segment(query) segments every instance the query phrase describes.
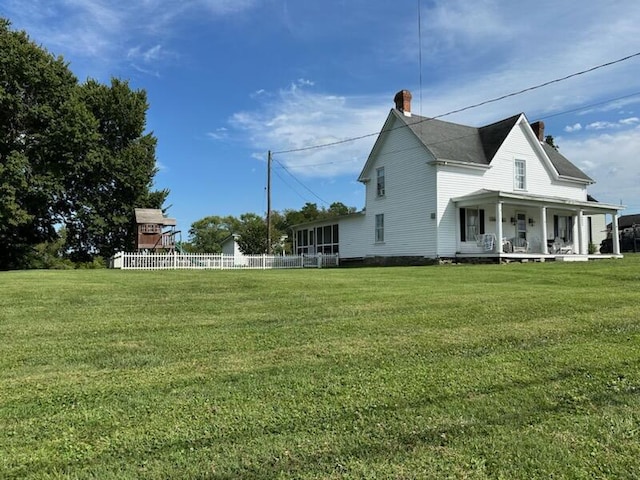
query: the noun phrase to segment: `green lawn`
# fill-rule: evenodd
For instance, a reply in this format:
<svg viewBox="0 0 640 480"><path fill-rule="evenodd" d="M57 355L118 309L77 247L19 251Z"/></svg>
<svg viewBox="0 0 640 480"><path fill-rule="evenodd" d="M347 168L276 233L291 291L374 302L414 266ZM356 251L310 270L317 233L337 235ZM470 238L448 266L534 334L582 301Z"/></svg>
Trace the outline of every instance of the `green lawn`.
<svg viewBox="0 0 640 480"><path fill-rule="evenodd" d="M624 260L570 263L269 271L41 271L0 273L0 478L196 479L277 478L508 478L640 478L640 256L628 255Z"/></svg>

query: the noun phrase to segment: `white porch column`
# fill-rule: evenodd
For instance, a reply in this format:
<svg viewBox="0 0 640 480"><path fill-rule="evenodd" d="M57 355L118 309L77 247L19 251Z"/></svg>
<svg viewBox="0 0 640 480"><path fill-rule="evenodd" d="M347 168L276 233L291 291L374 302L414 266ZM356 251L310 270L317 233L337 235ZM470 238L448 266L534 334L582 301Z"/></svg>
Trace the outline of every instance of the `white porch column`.
<svg viewBox="0 0 640 480"><path fill-rule="evenodd" d="M540 219L542 226L542 237L541 254L548 254L547 239L547 224L546 211L546 207L542 206L540 209Z"/></svg>
<svg viewBox="0 0 640 480"><path fill-rule="evenodd" d="M584 221L583 210L578 210L577 221L578 233L577 240L578 238L577 254L585 254L584 241L584 236L583 225Z"/></svg>
<svg viewBox="0 0 640 480"><path fill-rule="evenodd" d="M503 251L502 240L503 236L502 219L502 202L497 201L496 206L496 242L495 246L498 253L502 253Z"/></svg>
<svg viewBox="0 0 640 480"><path fill-rule="evenodd" d="M618 222L619 216L617 212L612 215L612 240L613 252L616 256L620 254L620 246L619 235Z"/></svg>

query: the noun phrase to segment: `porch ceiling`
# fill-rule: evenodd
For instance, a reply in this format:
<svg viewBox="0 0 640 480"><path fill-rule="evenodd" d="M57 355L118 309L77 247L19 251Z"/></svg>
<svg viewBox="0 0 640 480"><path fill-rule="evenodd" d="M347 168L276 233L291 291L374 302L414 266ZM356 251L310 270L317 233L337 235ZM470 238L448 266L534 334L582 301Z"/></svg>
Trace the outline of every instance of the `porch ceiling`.
<svg viewBox="0 0 640 480"><path fill-rule="evenodd" d="M582 210L584 214L605 214L603 213L615 214L620 210L625 208L624 206L597 202L570 200L566 198L509 192L486 190L480 190L469 194L451 199L457 207L475 206L485 203L496 203L500 202L525 206L538 207L543 207L574 210Z"/></svg>

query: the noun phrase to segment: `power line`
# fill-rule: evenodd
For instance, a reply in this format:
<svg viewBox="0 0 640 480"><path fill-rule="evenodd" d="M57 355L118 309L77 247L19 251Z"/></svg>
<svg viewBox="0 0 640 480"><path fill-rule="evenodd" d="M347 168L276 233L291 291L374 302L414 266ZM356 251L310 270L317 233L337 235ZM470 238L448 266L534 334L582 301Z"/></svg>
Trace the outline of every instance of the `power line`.
<svg viewBox="0 0 640 480"><path fill-rule="evenodd" d="M413 123L413 125L441 118L489 104L535 90L582 75L640 56L640 51L636 53L611 61L574 73L548 81L510 93L474 104L447 112L433 117L423 119ZM380 131L359 136L352 137L338 141L298 148L273 152L274 155L279 154L299 152L334 146L366 138L379 135ZM410 125L402 125L390 130L408 127Z"/></svg>
<svg viewBox="0 0 640 480"><path fill-rule="evenodd" d="M540 118L542 120L575 112L602 105L616 101L634 96L640 95L640 91L614 98L580 107L565 111L548 115Z"/></svg>
<svg viewBox="0 0 640 480"><path fill-rule="evenodd" d="M326 201L314 192L289 171L289 169L276 159L272 159L281 166L283 170L287 172L290 176L304 188L325 205L329 205L329 202Z"/></svg>
<svg viewBox="0 0 640 480"><path fill-rule="evenodd" d="M339 162L335 161L319 163L311 164L304 164L296 165L297 168L300 168L313 167L331 165L335 164L340 163L343 165L350 163L355 163L361 161L358 159L354 159L347 162ZM281 168L283 167L278 167Z"/></svg>
<svg viewBox="0 0 640 480"><path fill-rule="evenodd" d="M422 46L421 23L422 25L421 16L421 2L422 1L418 0L418 45L419 67L419 84L420 106L420 115L422 115L423 95L423 90L422 86L423 82L422 56Z"/></svg>
<svg viewBox="0 0 640 480"><path fill-rule="evenodd" d="M635 96L640 95L640 91L633 93L586 105L541 117L537 117L541 120L563 115L574 112L591 108ZM458 140L475 135L476 134L469 134L443 139L439 141L431 142L424 144L427 147ZM320 197L313 192L299 180L278 160L273 160L278 163L279 167L284 170L306 189L326 204ZM422 148L422 145L413 147L402 148L380 154L382 155L389 155L401 153ZM275 168L274 173L282 180L284 184L296 193L299 197L305 201L310 200L301 194L287 182L284 179ZM322 163L299 165L297 167L313 167L331 165L339 162L326 162Z"/></svg>
<svg viewBox="0 0 640 480"><path fill-rule="evenodd" d="M561 82L577 76L583 75L605 67L609 66L640 56L640 52L638 52L619 59L595 66L585 70L552 80L530 87L511 93L507 94L488 100L466 107L448 112L439 116L433 117L435 119L439 118L471 109L525 93L534 90L553 84Z"/></svg>
<svg viewBox="0 0 640 480"><path fill-rule="evenodd" d="M598 106L639 95L640 95L640 91L629 94L613 98L595 103L586 105L552 114L536 118L543 120L553 117L559 116L578 111L587 109ZM475 133L464 135L450 137L437 141L433 141L413 147L402 148L379 154L382 155L388 155L406 152L423 148L423 145L427 147L471 137L475 135ZM314 167L332 165L338 163L334 161L321 163L297 165L298 168L309 167ZM283 163L277 162L281 165Z"/></svg>
<svg viewBox="0 0 640 480"><path fill-rule="evenodd" d="M284 179L284 178L278 171L274 169L273 172L284 184L303 200L303 201L308 202L309 198L304 196L300 193Z"/></svg>

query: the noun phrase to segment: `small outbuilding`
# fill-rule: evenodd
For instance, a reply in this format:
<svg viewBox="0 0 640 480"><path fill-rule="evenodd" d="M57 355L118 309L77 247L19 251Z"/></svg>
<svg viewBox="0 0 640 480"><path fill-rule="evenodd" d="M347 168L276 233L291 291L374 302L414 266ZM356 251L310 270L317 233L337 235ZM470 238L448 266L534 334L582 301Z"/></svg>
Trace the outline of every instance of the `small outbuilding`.
<svg viewBox="0 0 640 480"><path fill-rule="evenodd" d="M149 209L135 208L136 235L136 248L138 252L143 251L150 251L154 252L163 251L173 251L176 247L176 219L165 217L161 209Z"/></svg>

